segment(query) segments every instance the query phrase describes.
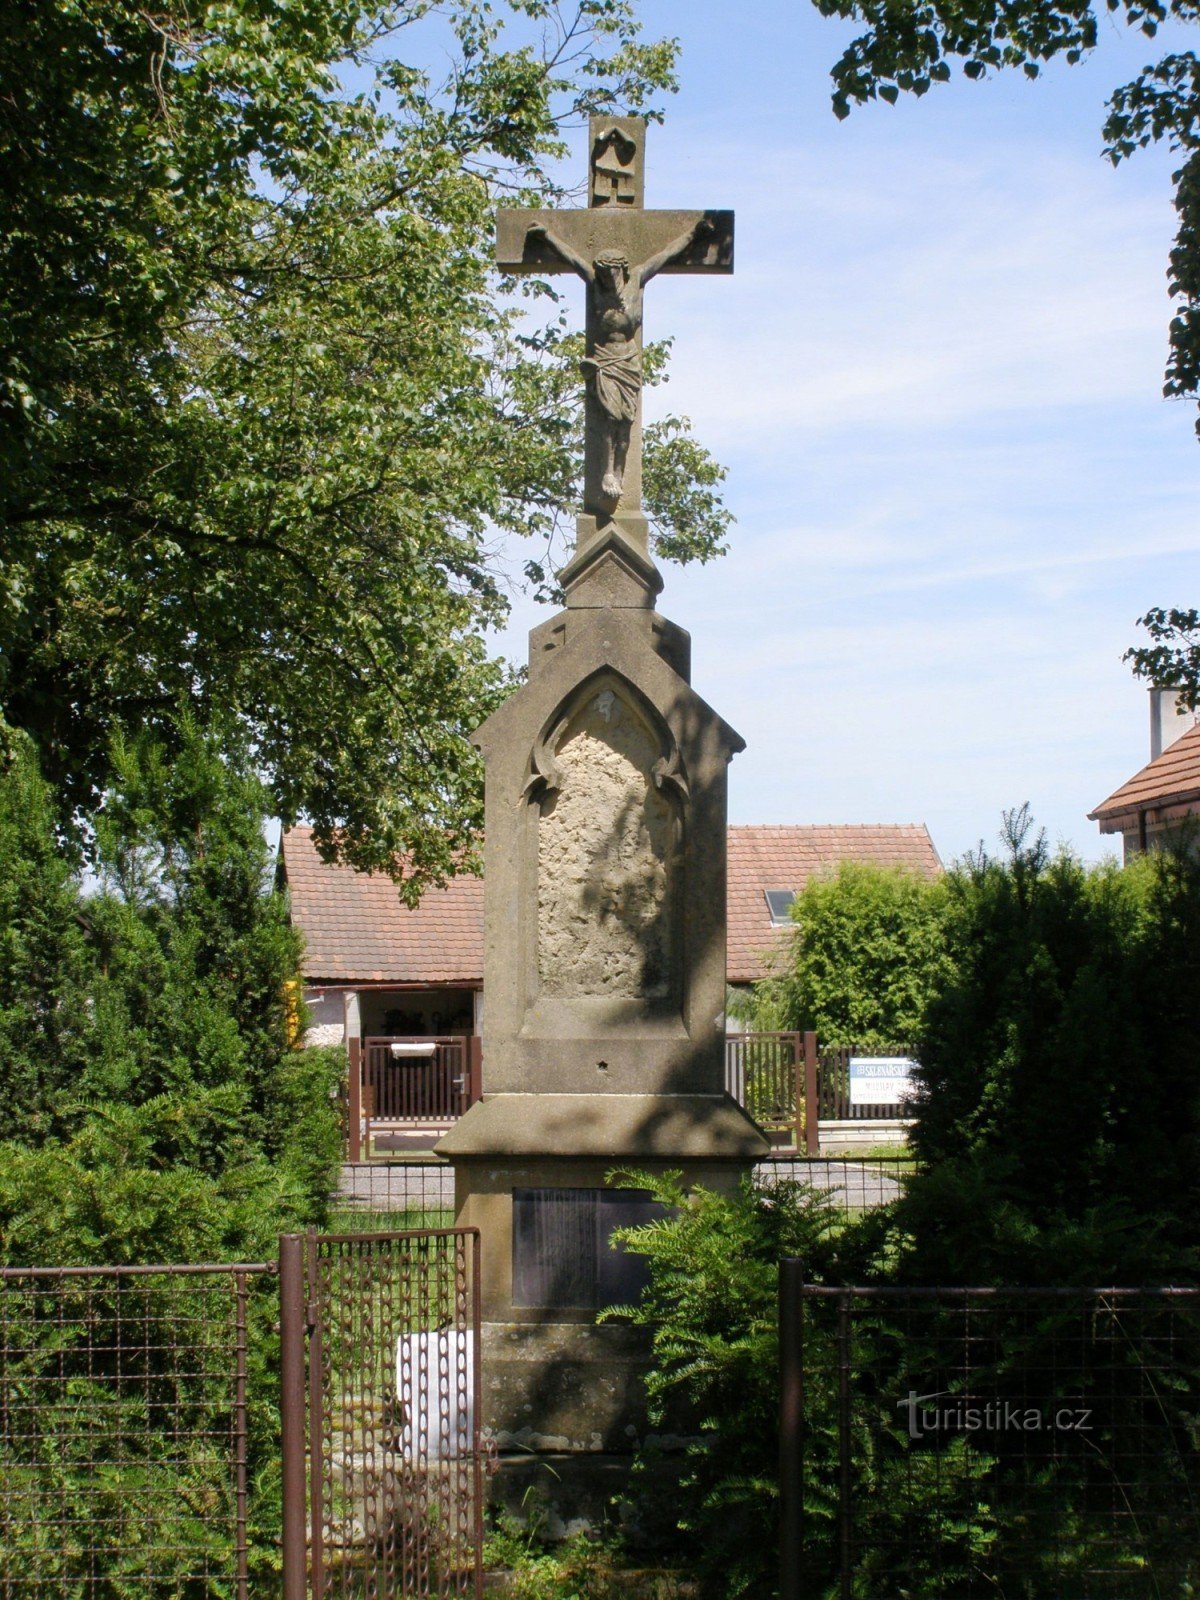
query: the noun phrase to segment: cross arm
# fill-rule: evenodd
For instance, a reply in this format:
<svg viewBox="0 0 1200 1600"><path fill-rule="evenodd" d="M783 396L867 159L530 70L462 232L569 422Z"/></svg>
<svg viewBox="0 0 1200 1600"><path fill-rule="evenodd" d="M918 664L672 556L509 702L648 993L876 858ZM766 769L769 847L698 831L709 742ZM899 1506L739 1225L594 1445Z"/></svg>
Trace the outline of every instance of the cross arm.
<svg viewBox="0 0 1200 1600"><path fill-rule="evenodd" d="M635 272L652 263L664 273L731 273L733 269L734 216L731 211L640 210L599 207L583 210L541 210L534 208L504 208L497 213L496 264L501 270L522 275L582 270L552 246L544 234L529 230L544 229L581 261L589 264L602 250L624 250ZM667 262L659 268L655 259L665 253Z"/></svg>

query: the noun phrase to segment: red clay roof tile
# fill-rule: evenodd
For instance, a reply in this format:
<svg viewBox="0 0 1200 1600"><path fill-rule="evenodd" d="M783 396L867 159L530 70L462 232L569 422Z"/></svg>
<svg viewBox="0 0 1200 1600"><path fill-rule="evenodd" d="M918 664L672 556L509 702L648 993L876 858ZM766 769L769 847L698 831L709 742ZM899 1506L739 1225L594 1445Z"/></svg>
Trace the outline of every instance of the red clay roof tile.
<svg viewBox="0 0 1200 1600"><path fill-rule="evenodd" d="M941 863L925 825L747 825L728 828L727 881L727 975L729 983L747 983L762 977L788 929L772 927L765 898L767 889L802 890L812 877L835 870L842 860L905 867L930 878L941 872Z"/></svg>
<svg viewBox="0 0 1200 1600"><path fill-rule="evenodd" d="M1142 810L1200 802L1200 723L1197 723L1158 757L1145 766L1088 815L1090 819L1114 824L1125 818L1132 819Z"/></svg>
<svg viewBox="0 0 1200 1600"><path fill-rule="evenodd" d="M476 876L459 876L440 889L428 890L415 910L404 907L391 879L320 861L308 827L295 827L283 835L282 849L294 920L306 938L305 974L311 983L385 982L477 986L483 981L483 884ZM762 977L771 954L787 930L772 927L765 896L770 889L801 890L813 875L834 870L844 860L902 866L932 878L941 870L941 863L924 825L771 825L733 826L728 829L728 980L742 984Z"/></svg>

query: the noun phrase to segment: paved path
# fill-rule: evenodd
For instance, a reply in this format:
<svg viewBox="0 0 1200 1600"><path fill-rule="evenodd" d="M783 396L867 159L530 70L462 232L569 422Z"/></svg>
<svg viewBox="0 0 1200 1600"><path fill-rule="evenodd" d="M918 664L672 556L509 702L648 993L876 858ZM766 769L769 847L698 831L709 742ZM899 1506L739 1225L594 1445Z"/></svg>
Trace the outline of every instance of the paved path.
<svg viewBox="0 0 1200 1600"><path fill-rule="evenodd" d="M760 1164L755 1170L756 1180L761 1183L792 1179L826 1192L840 1205L849 1210L862 1210L885 1205L899 1198L903 1190L895 1170L882 1164L850 1161L837 1158L814 1158L803 1160L783 1160Z"/></svg>
<svg viewBox="0 0 1200 1600"><path fill-rule="evenodd" d="M454 1206L454 1171L447 1163L426 1161L407 1163L369 1163L343 1164L336 1197L343 1205L377 1211L452 1211Z"/></svg>

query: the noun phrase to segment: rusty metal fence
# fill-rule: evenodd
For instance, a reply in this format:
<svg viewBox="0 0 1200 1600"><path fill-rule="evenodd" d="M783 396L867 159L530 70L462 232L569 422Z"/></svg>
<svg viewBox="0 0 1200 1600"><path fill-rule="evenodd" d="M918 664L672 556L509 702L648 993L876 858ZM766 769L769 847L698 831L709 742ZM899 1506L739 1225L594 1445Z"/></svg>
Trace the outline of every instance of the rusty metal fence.
<svg viewBox="0 0 1200 1600"><path fill-rule="evenodd" d="M872 1104L855 1103L851 1095L851 1057L859 1053L855 1046L824 1046L819 1049L816 1073L816 1099L819 1122L898 1120L911 1115L911 1108L901 1101ZM905 1057L911 1056L912 1046L900 1045L892 1048L887 1054Z"/></svg>
<svg viewBox="0 0 1200 1600"><path fill-rule="evenodd" d="M781 1267L781 1450L782 1600L821 1595L846 1600L972 1600L976 1596L1027 1596L1066 1600L1158 1600L1195 1594L1200 1583L1200 1289L960 1289L838 1288L805 1284L799 1261Z"/></svg>
<svg viewBox="0 0 1200 1600"><path fill-rule="evenodd" d="M82 1600L134 1596L247 1599L249 1578L249 1518L258 1444L248 1394L252 1322L275 1296L272 1264L0 1269L0 1595L6 1600L69 1596Z"/></svg>
<svg viewBox="0 0 1200 1600"><path fill-rule="evenodd" d="M768 1133L791 1136L797 1128L804 1104L804 1035L794 1032L728 1034L725 1043L725 1083L728 1091Z"/></svg>
<svg viewBox="0 0 1200 1600"><path fill-rule="evenodd" d="M249 1600L282 1592L289 1599L477 1596L481 1582L482 1509L477 1235L472 1229L281 1238L279 1263L0 1269L0 1600Z"/></svg>
<svg viewBox="0 0 1200 1600"><path fill-rule="evenodd" d="M483 1505L479 1347L480 1323L478 1234L467 1228L403 1233L285 1236L281 1241L280 1272L282 1354L285 1600L328 1597L475 1596L481 1593Z"/></svg>
<svg viewBox="0 0 1200 1600"><path fill-rule="evenodd" d="M482 1095L482 1040L474 1035L437 1036L372 1036L348 1041L348 1069L344 1100L347 1157L354 1162L371 1152L373 1140L381 1129L433 1130L453 1125Z"/></svg>
<svg viewBox="0 0 1200 1600"><path fill-rule="evenodd" d="M725 1046L725 1087L775 1142L786 1142L814 1157L820 1152L820 1123L893 1121L907 1117L912 1109L902 1103L859 1104L851 1096L851 1057L858 1053L855 1046L820 1045L815 1031L729 1034ZM891 1053L908 1057L909 1047L899 1046Z"/></svg>

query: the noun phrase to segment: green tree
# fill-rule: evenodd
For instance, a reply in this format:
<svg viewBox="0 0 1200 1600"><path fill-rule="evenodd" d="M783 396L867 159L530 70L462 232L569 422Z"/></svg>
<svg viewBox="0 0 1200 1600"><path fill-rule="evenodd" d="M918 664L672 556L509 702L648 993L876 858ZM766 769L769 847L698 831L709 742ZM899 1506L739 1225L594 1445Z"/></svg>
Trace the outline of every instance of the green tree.
<svg viewBox="0 0 1200 1600"><path fill-rule="evenodd" d="M650 1419L655 1433L688 1437L682 1473L672 1472L672 1492L646 1506L644 1516L686 1536L682 1552L709 1595L769 1597L777 1587L779 1359L778 1264L784 1256L800 1256L813 1282L833 1273L838 1260L836 1215L827 1195L786 1178L762 1189L747 1179L736 1191L723 1193L683 1186L678 1173L625 1172L614 1175L614 1182L649 1193L670 1210L660 1221L617 1231L613 1240L647 1259L649 1282L638 1305L604 1312L646 1329L652 1348L646 1383ZM654 1456L644 1457L650 1495L654 1495Z"/></svg>
<svg viewBox="0 0 1200 1600"><path fill-rule="evenodd" d="M91 1055L93 1030L86 999L91 968L86 935L87 920L70 863L55 841L53 806L28 739L18 738L9 770L0 780L0 1138L39 1138L54 1129L56 1104L77 1080Z"/></svg>
<svg viewBox="0 0 1200 1600"><path fill-rule="evenodd" d="M99 884L85 897L53 837L53 808L27 748L0 781L0 1101L0 1253L11 1262L221 1259L269 1250L279 1227L322 1218L341 1149L331 1092L341 1067L340 1052L299 1052L288 1045L284 985L297 974L301 951L283 896L272 889L270 854L263 835L265 792L245 757L238 762L184 720L179 756L168 762L151 735L116 751L115 784L98 824Z"/></svg>
<svg viewBox="0 0 1200 1600"><path fill-rule="evenodd" d="M466 737L503 686L481 637L506 605L492 553L507 533L550 536L580 474L579 386L546 283L500 290L490 267L495 202L556 199L551 173L567 130L592 108L646 109L672 82L674 44L642 42L627 0L458 1L439 9L418 0L224 0L196 8L171 0L151 11L128 0L56 0L5 7L0 29L7 84L0 108L0 515L5 553L0 598L0 709L10 728L28 730L67 822L92 816L112 782L116 737L149 727L169 751L180 746L179 704L203 727L232 716L250 735L278 815L308 814L324 844L360 865L396 869L396 851L408 854L407 894L460 862L480 820L477 767ZM648 482L664 555L705 560L719 549L728 518L712 490L721 473L678 421L649 431ZM449 63L436 79L423 62Z"/></svg>
<svg viewBox="0 0 1200 1600"><path fill-rule="evenodd" d="M1200 609L1154 608L1138 621L1149 633L1152 643L1126 652L1124 659L1133 663L1135 674L1154 686L1178 689L1190 708L1194 710L1200 707Z"/></svg>
<svg viewBox="0 0 1200 1600"><path fill-rule="evenodd" d="M753 1025L766 1031L815 1029L823 1043L885 1049L913 1041L920 1031L925 1007L945 966L943 923L945 900L944 884L901 869L845 861L832 876L813 879L796 898L791 913L795 929L778 963L779 972L757 985L750 1012Z"/></svg>
<svg viewBox="0 0 1200 1600"><path fill-rule="evenodd" d="M1067 854L1052 856L1022 809L1006 818L1007 853L998 860L981 850L947 877L946 939L951 964L925 1014L912 1145L926 1170L913 1181L897 1217L910 1282L1143 1282L1196 1272L1200 1175L1200 865L1160 851L1121 870L1111 863L1087 869Z"/></svg>

